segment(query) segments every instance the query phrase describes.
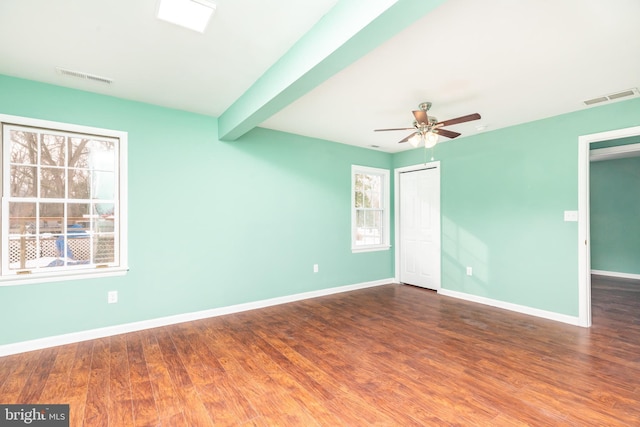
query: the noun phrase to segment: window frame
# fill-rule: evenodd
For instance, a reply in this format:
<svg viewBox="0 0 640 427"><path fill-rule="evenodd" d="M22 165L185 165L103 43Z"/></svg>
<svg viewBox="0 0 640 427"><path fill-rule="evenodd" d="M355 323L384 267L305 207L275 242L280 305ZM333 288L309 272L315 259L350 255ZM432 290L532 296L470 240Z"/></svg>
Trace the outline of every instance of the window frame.
<svg viewBox="0 0 640 427"><path fill-rule="evenodd" d="M0 223L0 244L2 256L0 260L0 286L40 283L91 278L119 276L125 275L128 270L128 221L127 217L128 207L128 165L127 158L128 136L127 132L45 120L10 115L0 114L0 192L1 200ZM10 200L9 183L4 181L10 174L10 159L4 159L9 150L8 144L4 144L5 126L31 127L39 131L45 130L56 134L62 133L68 136L77 135L116 140L117 147L116 196L114 200L114 206L118 213L114 231L117 243L114 252L116 262L104 264L93 264L89 267L67 266L50 271L43 269L35 269L25 274L8 268L9 264L9 206ZM47 200L41 197L37 200Z"/></svg>
<svg viewBox="0 0 640 427"><path fill-rule="evenodd" d="M389 250L391 246L390 241L390 171L386 169L366 166L352 165L351 170L351 245L351 251L354 253ZM374 175L381 176L381 182L382 186L380 199L382 215L382 241L378 244L357 245L357 211L360 209L356 207L356 174Z"/></svg>

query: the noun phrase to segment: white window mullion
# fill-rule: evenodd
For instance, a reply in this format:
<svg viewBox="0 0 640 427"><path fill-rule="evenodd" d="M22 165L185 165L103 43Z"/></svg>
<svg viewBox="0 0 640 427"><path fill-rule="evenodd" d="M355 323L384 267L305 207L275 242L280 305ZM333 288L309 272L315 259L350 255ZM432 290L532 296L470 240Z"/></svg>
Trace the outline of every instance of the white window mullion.
<svg viewBox="0 0 640 427"><path fill-rule="evenodd" d="M389 195L390 175L389 170L362 166L352 165L352 172L351 208L352 214L352 252L360 252L378 250L385 250L390 248L389 237L389 231L390 204ZM357 207L357 197L362 197L361 207ZM362 222L358 224L358 216Z"/></svg>
<svg viewBox="0 0 640 427"><path fill-rule="evenodd" d="M24 284L94 276L98 277L124 274L127 270L126 245L126 199L120 200L121 196L126 194L126 154L127 136L125 132L107 130L0 114L2 150L1 167L2 212L0 224L0 285ZM14 221L8 211L15 206L15 216L24 216L27 223L35 222L34 227L27 232L17 230L27 243L26 270L16 266L16 259L24 256L16 254L16 242L10 242L10 225ZM100 234L101 218L95 218L97 205L114 207L113 218L105 222L109 228L102 228L105 234ZM98 252L98 236L104 237L107 243L114 242L114 249L100 247L109 263L102 262L102 252ZM11 197L11 181L27 183ZM108 167L103 168L99 157L114 155ZM81 148L75 157L78 161L71 161L72 149L71 144ZM42 152L45 142L53 160L49 162ZM62 236L62 254L58 253L56 243L57 236ZM68 227L72 216L82 228ZM12 170L11 157L13 152L17 166ZM96 173L100 175L100 182L92 182ZM74 259L67 258L70 250ZM17 175L12 180L13 170ZM80 146L83 140L89 142Z"/></svg>
<svg viewBox="0 0 640 427"><path fill-rule="evenodd" d="M9 144L2 144L2 160L2 184L1 191L2 189L1 205L2 213L8 212L9 201L8 200L8 196L10 188L10 157ZM0 231L1 243L1 253L5 254L9 253L9 243L8 239L9 233L9 220L8 215L2 214L0 218L1 227ZM3 256L1 261L0 274L2 274L9 269L9 257ZM2 140L5 141L9 140L9 129L0 123L2 130Z"/></svg>

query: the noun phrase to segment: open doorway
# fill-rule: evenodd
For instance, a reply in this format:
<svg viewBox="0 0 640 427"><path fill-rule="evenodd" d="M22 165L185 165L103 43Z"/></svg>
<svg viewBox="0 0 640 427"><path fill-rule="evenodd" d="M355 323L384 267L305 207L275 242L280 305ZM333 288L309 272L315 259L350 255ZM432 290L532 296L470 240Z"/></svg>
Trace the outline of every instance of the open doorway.
<svg viewBox="0 0 640 427"><path fill-rule="evenodd" d="M586 327L590 327L592 323L591 306L591 257L590 228L590 202L589 198L590 190L590 161L592 144L634 137L640 135L640 126L586 135L579 137L578 181L578 210L579 214L578 221L578 234L579 288L578 292L579 304L579 325ZM619 155L628 154L640 150L639 145L629 144L610 151L615 152Z"/></svg>

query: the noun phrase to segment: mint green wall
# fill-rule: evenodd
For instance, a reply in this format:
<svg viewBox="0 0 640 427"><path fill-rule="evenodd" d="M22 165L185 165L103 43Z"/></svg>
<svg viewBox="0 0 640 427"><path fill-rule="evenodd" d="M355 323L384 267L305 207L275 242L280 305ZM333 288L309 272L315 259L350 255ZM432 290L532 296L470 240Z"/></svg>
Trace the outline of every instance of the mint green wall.
<svg viewBox="0 0 640 427"><path fill-rule="evenodd" d="M208 117L0 75L0 113L127 131L129 135L129 273L123 277L0 287L0 345L4 344L249 302L269 298L393 277L393 251L352 254L350 248L350 172L352 163L390 169L392 155L258 128L233 143L217 141L217 119ZM119 304L106 304L108 290L119 290ZM313 263L319 263L319 274L312 273Z"/></svg>
<svg viewBox="0 0 640 427"><path fill-rule="evenodd" d="M612 272L632 274L640 274L640 157L593 162L590 165L590 211L591 263L592 269Z"/></svg>
<svg viewBox="0 0 640 427"><path fill-rule="evenodd" d="M439 144L434 151L435 159L441 161L442 259L442 286L447 289L573 316L578 316L578 235L577 222L563 222L563 211L578 209L578 137L582 135L640 125L640 99L634 99L467 137ZM393 167L400 167L424 162L424 148L395 154ZM465 275L465 266L473 266L474 276Z"/></svg>
<svg viewBox="0 0 640 427"><path fill-rule="evenodd" d="M640 143L640 135L634 135L634 136L602 141L596 142L590 144L590 149L592 150L617 146L620 146Z"/></svg>
<svg viewBox="0 0 640 427"><path fill-rule="evenodd" d="M4 326L0 335L0 345L327 288L393 277L393 251L350 254L350 166L356 164L388 168L423 163L425 153L419 149L392 155L258 128L233 143L217 141L217 121L213 118L9 77L0 76L0 113L129 131L129 246L131 271L123 277L0 287L0 321ZM434 154L441 163L443 288L564 314L578 316L577 223L563 222L563 211L577 209L577 136L640 125L640 99L634 99L438 144ZM107 290L119 290L120 302L111 306L106 303ZM474 267L474 277L464 275L466 265ZM314 262L320 265L320 273L311 273Z"/></svg>

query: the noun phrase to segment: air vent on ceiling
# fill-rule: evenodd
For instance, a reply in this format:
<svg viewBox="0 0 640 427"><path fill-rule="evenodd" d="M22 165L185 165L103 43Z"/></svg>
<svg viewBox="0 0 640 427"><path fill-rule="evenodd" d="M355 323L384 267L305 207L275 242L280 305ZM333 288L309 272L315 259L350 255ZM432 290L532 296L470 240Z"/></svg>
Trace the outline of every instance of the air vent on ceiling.
<svg viewBox="0 0 640 427"><path fill-rule="evenodd" d="M640 93L636 87L631 89L625 90L620 92L602 96L591 99L584 101L583 100L584 104L588 106L604 102L607 102L629 97L636 97L640 96Z"/></svg>
<svg viewBox="0 0 640 427"><path fill-rule="evenodd" d="M84 72L62 68L60 67L56 67L56 70L59 74L71 77L87 80L93 81L109 85L113 83L113 79L101 76L90 74Z"/></svg>

